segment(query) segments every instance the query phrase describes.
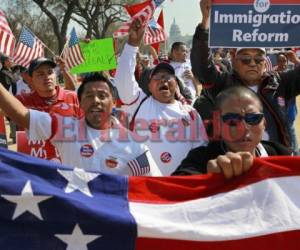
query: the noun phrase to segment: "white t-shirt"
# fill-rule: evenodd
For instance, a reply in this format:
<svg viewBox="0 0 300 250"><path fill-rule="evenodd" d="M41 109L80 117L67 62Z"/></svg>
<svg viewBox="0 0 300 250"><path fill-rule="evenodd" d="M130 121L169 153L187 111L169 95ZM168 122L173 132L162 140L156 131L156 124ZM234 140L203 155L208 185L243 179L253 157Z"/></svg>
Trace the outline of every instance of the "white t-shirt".
<svg viewBox="0 0 300 250"><path fill-rule="evenodd" d="M196 97L196 90L193 81L190 79L188 79L184 76L184 72L187 70L191 70L191 66L190 61L182 62L177 62L171 61L170 63L174 69L175 71L176 76L180 78L184 83L189 90L190 90L192 97L192 99L195 99Z"/></svg>
<svg viewBox="0 0 300 250"><path fill-rule="evenodd" d="M115 78L115 83L122 101L128 105L124 107L124 111L132 116L139 106L140 107L135 118L136 130L141 124L142 130L137 130L136 134L138 138L135 140L141 140L148 146L157 165L164 176L168 176L175 171L191 149L203 145L207 144L207 137L202 120L198 113L190 106L183 105L178 100L171 104L165 104L157 101L151 96L147 98L140 106L140 103L146 96L143 91L139 88L134 76L135 63L135 59L137 48L126 44L122 54L119 59L119 62ZM159 126L157 126L155 120L158 120Z"/></svg>
<svg viewBox="0 0 300 250"><path fill-rule="evenodd" d="M114 119L115 128L106 130L97 130L92 128L87 125L84 119L79 120L71 117L64 117L57 115L51 116L47 113L34 110L30 110L30 127L27 133L30 140L43 140L51 138L51 142L58 150L63 164L84 169L88 171L95 171L103 173L126 175L139 175L162 176L153 159L149 150L144 144L135 142L131 136L131 132L127 130Z"/></svg>

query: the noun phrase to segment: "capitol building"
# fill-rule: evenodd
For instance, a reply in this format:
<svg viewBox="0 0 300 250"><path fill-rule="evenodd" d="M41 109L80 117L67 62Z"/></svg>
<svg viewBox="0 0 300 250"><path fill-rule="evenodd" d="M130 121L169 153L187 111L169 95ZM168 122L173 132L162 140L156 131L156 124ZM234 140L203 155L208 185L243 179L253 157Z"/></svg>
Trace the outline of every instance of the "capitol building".
<svg viewBox="0 0 300 250"><path fill-rule="evenodd" d="M184 42L187 44L188 48L191 48L192 44L192 35L185 35L183 36L179 26L176 23L175 17L174 17L172 25L171 24L170 29L167 43L168 45L168 47L167 45L169 52L173 43L178 41L183 42Z"/></svg>

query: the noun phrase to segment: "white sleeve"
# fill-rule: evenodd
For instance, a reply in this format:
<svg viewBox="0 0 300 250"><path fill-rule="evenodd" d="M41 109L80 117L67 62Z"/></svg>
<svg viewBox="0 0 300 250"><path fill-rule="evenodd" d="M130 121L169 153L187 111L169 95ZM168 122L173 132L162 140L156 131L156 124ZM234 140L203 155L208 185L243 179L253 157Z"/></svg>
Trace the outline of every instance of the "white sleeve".
<svg viewBox="0 0 300 250"><path fill-rule="evenodd" d="M123 103L127 105L133 105L137 107L130 110L135 110L138 106L142 99L146 96L142 90L139 86L136 80L134 75L136 64L136 54L138 50L138 47L134 47L126 44L121 55L119 58L114 82L117 89L120 97Z"/></svg>
<svg viewBox="0 0 300 250"><path fill-rule="evenodd" d="M27 131L26 130L28 139L33 140L45 140L50 138L52 134L51 126L52 124L52 119L50 115L48 113L30 109L30 123L29 128Z"/></svg>

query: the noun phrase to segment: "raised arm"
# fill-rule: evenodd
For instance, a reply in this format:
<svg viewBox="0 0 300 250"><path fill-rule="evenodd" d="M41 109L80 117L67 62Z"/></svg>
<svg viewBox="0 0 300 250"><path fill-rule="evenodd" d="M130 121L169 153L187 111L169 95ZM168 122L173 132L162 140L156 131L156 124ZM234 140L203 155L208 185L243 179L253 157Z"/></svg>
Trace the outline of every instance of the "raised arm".
<svg viewBox="0 0 300 250"><path fill-rule="evenodd" d="M115 77L115 84L118 90L119 95L124 104L128 104L137 103L138 99L140 100L145 96L143 92L138 85L134 75L136 64L136 56L138 49L138 47L143 37L145 29L140 20L136 19L137 20L133 21L130 28L128 41L124 48L120 57L119 56L118 65Z"/></svg>
<svg viewBox="0 0 300 250"><path fill-rule="evenodd" d="M66 67L65 60L63 58L59 57L56 58L56 63L59 65L61 73L62 73L64 82L64 88L68 90L76 90L77 86L77 82L75 78L71 73L69 69Z"/></svg>
<svg viewBox="0 0 300 250"><path fill-rule="evenodd" d="M218 72L210 56L210 52L208 46L209 23L211 6L211 0L203 0L200 2L200 6L202 19L196 29L193 37L193 41L191 53L191 57L192 71L195 76L199 79L201 83L206 84L212 84L210 83L218 84L224 82L224 76Z"/></svg>
<svg viewBox="0 0 300 250"><path fill-rule="evenodd" d="M10 118L19 126L28 129L29 127L29 110L16 98L12 95L4 88L2 84L0 84L0 108L4 114Z"/></svg>

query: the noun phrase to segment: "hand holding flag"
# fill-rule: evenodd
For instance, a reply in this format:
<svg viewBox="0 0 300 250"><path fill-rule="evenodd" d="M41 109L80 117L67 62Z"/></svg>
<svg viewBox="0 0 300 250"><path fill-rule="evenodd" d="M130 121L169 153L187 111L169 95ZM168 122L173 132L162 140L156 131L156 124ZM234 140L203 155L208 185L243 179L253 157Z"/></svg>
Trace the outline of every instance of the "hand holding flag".
<svg viewBox="0 0 300 250"><path fill-rule="evenodd" d="M142 39L144 35L145 30L145 26L139 18L137 19L135 19L131 24L129 29L129 33L128 44L130 44L132 46L137 47L139 46Z"/></svg>

